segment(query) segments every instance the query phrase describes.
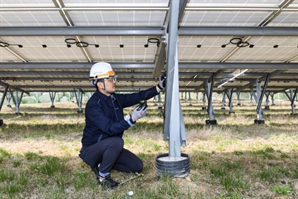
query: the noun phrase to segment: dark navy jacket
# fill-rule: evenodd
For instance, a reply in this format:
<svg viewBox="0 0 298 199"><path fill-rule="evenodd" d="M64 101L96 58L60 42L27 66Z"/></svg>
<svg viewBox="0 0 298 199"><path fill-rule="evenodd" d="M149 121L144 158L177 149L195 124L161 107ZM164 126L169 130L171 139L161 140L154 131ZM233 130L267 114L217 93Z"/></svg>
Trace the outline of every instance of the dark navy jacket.
<svg viewBox="0 0 298 199"><path fill-rule="evenodd" d="M118 94L114 93L109 97L103 94L97 90L91 97L88 101L86 105L85 112L85 121L86 125L83 132L82 143L83 147L87 147L96 143L100 139L102 140L108 137L115 136L122 137L125 130L129 128L130 126L124 118L123 108L129 107L134 105L145 99L149 99L153 97L158 94L155 86L148 89L137 93L127 94Z"/></svg>

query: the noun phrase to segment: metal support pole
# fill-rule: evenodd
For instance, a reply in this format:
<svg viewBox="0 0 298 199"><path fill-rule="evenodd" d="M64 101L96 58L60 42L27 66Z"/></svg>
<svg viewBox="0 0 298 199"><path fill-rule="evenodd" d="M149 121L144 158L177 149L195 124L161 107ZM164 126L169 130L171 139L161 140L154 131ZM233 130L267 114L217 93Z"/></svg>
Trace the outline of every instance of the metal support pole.
<svg viewBox="0 0 298 199"><path fill-rule="evenodd" d="M8 91L6 95L7 103L8 101L7 107L11 107L11 103L10 105L11 100L12 96L11 98L11 93L9 92Z"/></svg>
<svg viewBox="0 0 298 199"><path fill-rule="evenodd" d="M20 105L22 100L23 94L23 93L22 91L19 99L18 92L19 91L15 91L16 95L14 96L12 92L13 91L10 91L11 95L11 96L16 107L16 114L19 114L20 113L19 108Z"/></svg>
<svg viewBox="0 0 298 199"><path fill-rule="evenodd" d="M271 105L275 105L274 100L274 94L276 93L272 92L270 93L271 97L271 103L272 101Z"/></svg>
<svg viewBox="0 0 298 199"><path fill-rule="evenodd" d="M79 89L78 87L76 92L74 92L76 99L78 107L78 109L77 113L83 113L82 108L82 93L80 87Z"/></svg>
<svg viewBox="0 0 298 199"><path fill-rule="evenodd" d="M168 30L169 34L169 41L167 47L167 61L166 65L167 67L166 74L167 72L166 85L165 108L164 135L170 136L167 138L169 145L169 154L161 155L156 158L156 163L157 175L160 173L171 176L176 177L185 177L189 174L190 170L190 163L189 156L185 154L181 153L180 146L186 146L185 128L184 121L181 108L179 96L179 83L178 50L178 22L179 10L186 6L187 0L170 0L169 19L169 26Z"/></svg>
<svg viewBox="0 0 298 199"><path fill-rule="evenodd" d="M170 4L170 10L168 34L167 57L167 64L166 62L167 70L166 69L167 76L166 81L167 89L166 87L165 106L165 110L164 135L170 137L164 137L165 140L168 140L169 144L169 159L175 159L181 156L181 152L180 148L181 142L181 125L185 126L181 118L181 108L177 109L177 107L180 107L179 92L179 81L178 50L178 26L179 4L180 0L172 0Z"/></svg>
<svg viewBox="0 0 298 199"><path fill-rule="evenodd" d="M241 106L240 92L236 92L237 96L237 105L240 106Z"/></svg>
<svg viewBox="0 0 298 199"><path fill-rule="evenodd" d="M208 115L210 120L213 120L214 119L212 102L212 93L213 89L212 82L213 81L207 83L207 95L208 105L207 109Z"/></svg>
<svg viewBox="0 0 298 199"><path fill-rule="evenodd" d="M50 108L55 108L55 104L54 106L55 100L56 92L49 92L49 94L51 102L52 103Z"/></svg>
<svg viewBox="0 0 298 199"><path fill-rule="evenodd" d="M199 99L198 98L198 94L200 93L196 92L196 102L197 104Z"/></svg>
<svg viewBox="0 0 298 199"><path fill-rule="evenodd" d="M291 102L292 113L290 114L295 115L296 115L295 107L296 107L295 103L294 103L296 95L297 95L297 93L298 87L295 91L295 93L291 87L290 92L290 97L286 91L285 92L286 95Z"/></svg>
<svg viewBox="0 0 298 199"><path fill-rule="evenodd" d="M251 103L253 98L254 98L256 104L258 103L257 95L255 93L252 87L250 87L250 91L252 91L250 92L250 96L251 96ZM258 79L256 85L258 85L259 80ZM257 86L258 87L258 86Z"/></svg>
<svg viewBox="0 0 298 199"><path fill-rule="evenodd" d="M160 92L157 96L158 98L158 109L162 109L162 103L161 98L161 94Z"/></svg>
<svg viewBox="0 0 298 199"><path fill-rule="evenodd" d="M189 106L192 106L192 103L191 92L188 92L189 96Z"/></svg>
<svg viewBox="0 0 298 199"><path fill-rule="evenodd" d="M258 103L256 111L257 115L257 119L255 119L255 123L259 124L263 124L264 122L264 120L262 120L262 117L264 113L261 106L262 104L263 97L266 91L267 86L269 81L270 75L271 74L267 74L264 84L263 88L261 91L261 86L259 80L257 80L257 95Z"/></svg>
<svg viewBox="0 0 298 199"><path fill-rule="evenodd" d="M294 93L292 87L290 90L290 95L292 100L291 100L292 114L292 115L296 115L295 107L297 106L295 104L294 101L297 94L297 90L298 90L297 88Z"/></svg>
<svg viewBox="0 0 298 199"><path fill-rule="evenodd" d="M8 92L7 93L8 89L8 86L6 86L3 94L1 100L0 107L0 111L1 111L5 98Z"/></svg>
<svg viewBox="0 0 298 199"><path fill-rule="evenodd" d="M179 111L181 111L181 109L176 110L178 109L176 108L181 106L180 105L178 94L179 92L178 71L178 55L177 53L178 49L176 45L176 52L174 57L175 57L173 65L174 65L174 68L170 69L169 67L167 70L168 75L167 75L167 86L171 84L170 83L168 84L168 81L171 80L172 78L172 88L170 92L169 90L171 89L167 87L166 93L166 115L165 117L171 119L166 123L165 121L165 126L169 125L169 135L170 133L169 140L169 156L174 159L181 156L180 144L181 142L180 131L181 125L180 127L181 120ZM170 102L170 107L168 103L168 102ZM173 77L170 79L170 75L171 76Z"/></svg>
<svg viewBox="0 0 298 199"><path fill-rule="evenodd" d="M251 92L250 94L250 100L251 104L253 100L253 96ZM250 89L252 89L251 87Z"/></svg>
<svg viewBox="0 0 298 199"><path fill-rule="evenodd" d="M206 110L206 92L202 92L202 110Z"/></svg>
<svg viewBox="0 0 298 199"><path fill-rule="evenodd" d="M14 113L19 114L19 107L17 106L18 104L18 99L15 99L15 96L14 96L12 91L10 90L8 91L10 91L13 102L15 104L16 108L16 112ZM18 91L14 91L16 92L16 98L18 98Z"/></svg>
<svg viewBox="0 0 298 199"><path fill-rule="evenodd" d="M180 122L180 142L181 146L185 147L186 146L186 142L187 138L186 135L186 131L184 123L184 119L180 103L179 102Z"/></svg>
<svg viewBox="0 0 298 199"><path fill-rule="evenodd" d="M265 103L266 101L265 108L266 109L270 109L269 104L269 96L270 92L266 92L265 94L266 98L266 99Z"/></svg>
<svg viewBox="0 0 298 199"><path fill-rule="evenodd" d="M211 81L207 83L208 93L207 95L208 99L208 107L207 112L208 110L209 119L205 121L207 125L208 124L217 124L217 122L214 118L214 109L212 103L212 98L214 82L215 75L213 72Z"/></svg>
<svg viewBox="0 0 298 199"><path fill-rule="evenodd" d="M221 109L225 109L226 101L226 95L224 91L222 93L222 105Z"/></svg>
<svg viewBox="0 0 298 199"><path fill-rule="evenodd" d="M232 88L230 89L229 89L227 94L229 102L229 112L230 114L234 113L233 108L232 98L233 92L233 88Z"/></svg>
<svg viewBox="0 0 298 199"><path fill-rule="evenodd" d="M259 104L261 96L261 84L257 78L256 87L257 93L256 97L257 95L256 103ZM257 121L262 121L263 111L261 106L259 108L258 106L256 110L257 116ZM255 122L256 124L256 121Z"/></svg>

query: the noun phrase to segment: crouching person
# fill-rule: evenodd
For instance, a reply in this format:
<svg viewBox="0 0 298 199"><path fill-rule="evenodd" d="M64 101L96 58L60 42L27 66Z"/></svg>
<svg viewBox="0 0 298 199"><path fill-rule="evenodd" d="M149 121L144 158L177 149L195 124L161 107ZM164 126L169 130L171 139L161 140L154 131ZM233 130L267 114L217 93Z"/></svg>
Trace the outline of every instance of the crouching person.
<svg viewBox="0 0 298 199"><path fill-rule="evenodd" d="M113 180L110 173L112 169L124 172L131 173L141 172L143 168L143 162L132 152L124 148L123 133L130 127L134 126L135 122L146 115L147 105L139 106L141 105L136 106L130 115L124 116L123 109L138 104L140 101L149 99L155 96L164 88L165 82L165 78L161 78L158 85L137 93L127 94L119 94L115 93L116 89L116 78L115 73L109 63L101 62L93 65L90 71L90 77L92 84L97 89L88 101L85 108L85 127L83 131L83 135L81 140L82 146L79 156L86 164L88 164L95 173L99 184L103 186L103 188L115 188L120 184Z"/></svg>

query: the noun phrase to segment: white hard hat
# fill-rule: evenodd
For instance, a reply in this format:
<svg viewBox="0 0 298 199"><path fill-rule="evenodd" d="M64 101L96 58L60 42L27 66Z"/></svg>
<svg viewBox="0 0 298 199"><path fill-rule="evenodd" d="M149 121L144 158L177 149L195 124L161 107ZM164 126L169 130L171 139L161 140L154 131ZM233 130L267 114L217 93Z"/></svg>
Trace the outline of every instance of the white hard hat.
<svg viewBox="0 0 298 199"><path fill-rule="evenodd" d="M115 75L115 73L112 68L110 64L105 62L100 62L95 64L91 67L90 74L89 78L93 80L95 80L107 78Z"/></svg>

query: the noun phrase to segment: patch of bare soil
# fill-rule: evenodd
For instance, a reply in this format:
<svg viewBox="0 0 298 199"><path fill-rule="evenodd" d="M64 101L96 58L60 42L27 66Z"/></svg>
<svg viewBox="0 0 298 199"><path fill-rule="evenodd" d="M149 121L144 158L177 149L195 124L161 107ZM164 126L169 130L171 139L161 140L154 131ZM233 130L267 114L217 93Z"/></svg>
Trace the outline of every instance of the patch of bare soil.
<svg viewBox="0 0 298 199"><path fill-rule="evenodd" d="M36 153L42 155L54 156L58 157L71 156L78 156L78 151L81 147L80 138L79 136L59 135L59 138L49 138L44 137L32 138L24 138L20 136L13 137L9 139L1 139L0 148L2 148L13 153L24 154L30 152Z"/></svg>

